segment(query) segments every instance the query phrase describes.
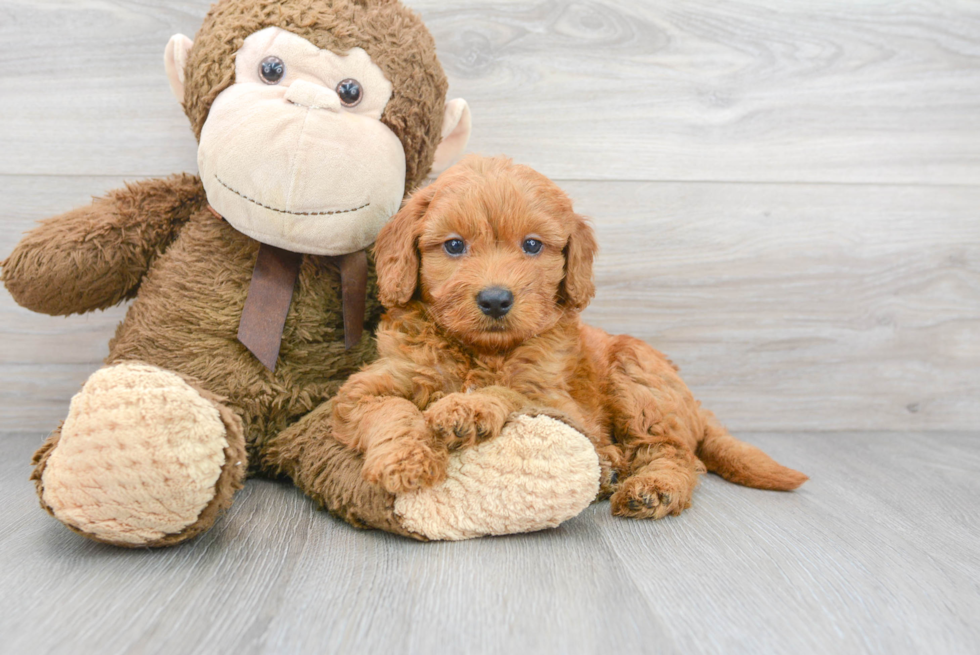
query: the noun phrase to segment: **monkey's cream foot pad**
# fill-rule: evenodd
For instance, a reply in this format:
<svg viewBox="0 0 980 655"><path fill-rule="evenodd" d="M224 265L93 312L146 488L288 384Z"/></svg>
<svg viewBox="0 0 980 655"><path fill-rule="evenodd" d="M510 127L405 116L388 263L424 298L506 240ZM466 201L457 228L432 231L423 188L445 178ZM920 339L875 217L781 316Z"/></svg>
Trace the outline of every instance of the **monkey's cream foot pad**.
<svg viewBox="0 0 980 655"><path fill-rule="evenodd" d="M554 527L577 515L591 503L599 490L600 472L598 457L591 442L578 431L559 421L546 416L520 416L513 419L496 439L464 451L450 459L446 481L435 487L400 495L396 498L394 510L405 528L434 540L459 540L482 536L535 531Z"/></svg>
<svg viewBox="0 0 980 655"><path fill-rule="evenodd" d="M59 520L100 540L136 545L145 544L191 526L216 494L215 488L225 460L226 432L217 407L176 374L142 363L126 363L104 368L92 375L73 399L58 442L42 474L43 500Z"/></svg>

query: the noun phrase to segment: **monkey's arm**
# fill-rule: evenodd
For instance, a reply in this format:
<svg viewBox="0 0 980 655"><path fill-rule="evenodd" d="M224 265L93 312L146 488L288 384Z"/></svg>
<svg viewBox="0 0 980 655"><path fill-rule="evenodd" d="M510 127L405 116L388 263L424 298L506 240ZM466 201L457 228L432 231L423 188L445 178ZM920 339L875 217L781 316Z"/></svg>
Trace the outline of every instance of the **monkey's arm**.
<svg viewBox="0 0 980 655"><path fill-rule="evenodd" d="M1 262L3 282L17 303L31 310L52 315L65 315L107 308L135 295L143 276L156 256L174 239L180 227L205 201L205 194L198 177L187 174L129 184L124 188L113 191L89 205L43 221L25 236L5 261Z"/></svg>

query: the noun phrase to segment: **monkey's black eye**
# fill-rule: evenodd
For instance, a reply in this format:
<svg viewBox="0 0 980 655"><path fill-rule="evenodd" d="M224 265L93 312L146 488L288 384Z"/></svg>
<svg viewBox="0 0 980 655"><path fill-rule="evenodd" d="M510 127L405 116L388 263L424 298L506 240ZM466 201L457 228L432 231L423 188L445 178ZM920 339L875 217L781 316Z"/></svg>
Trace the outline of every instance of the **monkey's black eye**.
<svg viewBox="0 0 980 655"><path fill-rule="evenodd" d="M285 73L285 63L279 58L275 56L269 56L261 61L259 67L259 74L262 80L267 84L274 85L279 83L282 79Z"/></svg>
<svg viewBox="0 0 980 655"><path fill-rule="evenodd" d="M357 105L361 102L363 95L361 86L357 80L348 78L342 81L337 85L336 90L341 102L344 106L349 108Z"/></svg>
<svg viewBox="0 0 980 655"><path fill-rule="evenodd" d="M454 238L446 241L443 245L445 252L451 256L458 256L463 254L466 249L466 244L462 239Z"/></svg>
<svg viewBox="0 0 980 655"><path fill-rule="evenodd" d="M541 252L543 245L542 241L532 238L526 238L522 244L522 250L529 255L536 255Z"/></svg>

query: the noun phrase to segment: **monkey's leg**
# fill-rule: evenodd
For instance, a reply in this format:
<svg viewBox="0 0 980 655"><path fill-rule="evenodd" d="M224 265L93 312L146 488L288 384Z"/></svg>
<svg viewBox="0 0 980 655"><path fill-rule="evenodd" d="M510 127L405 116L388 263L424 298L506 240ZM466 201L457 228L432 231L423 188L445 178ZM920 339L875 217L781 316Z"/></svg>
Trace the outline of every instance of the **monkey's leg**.
<svg viewBox="0 0 980 655"><path fill-rule="evenodd" d="M301 490L333 514L358 528L375 528L423 540L425 536L404 529L394 513L395 496L379 485L366 481L363 475L364 459L361 453L340 443L332 435L333 400L322 404L302 419L268 441L262 448L260 455L263 468L273 473L288 475Z"/></svg>
<svg viewBox="0 0 980 655"><path fill-rule="evenodd" d="M560 420L545 415L523 414L512 417L498 437L450 455L445 481L434 486L394 495L362 477L363 456L337 442L330 434L331 403L325 404L273 439L262 452L263 463L268 469L289 475L301 489L334 514L357 527L376 528L422 540L457 540L481 536L535 531L556 526L580 513L595 497L599 489L600 468L595 449L586 436Z"/></svg>
<svg viewBox="0 0 980 655"><path fill-rule="evenodd" d="M247 468L242 421L216 397L176 373L143 363L125 362L103 368L92 375L72 401L67 418L35 454L33 475L42 507L75 532L100 542L127 547L167 546L185 541L208 529L221 511L230 506L234 493L241 488Z"/></svg>
<svg viewBox="0 0 980 655"><path fill-rule="evenodd" d="M670 514L677 515L690 506L693 493L705 468L695 454L704 426L699 406L668 360L648 345L630 337L613 337L609 349L613 360L610 367L608 395L613 417L614 437L629 462L628 476L620 481L610 500L613 514L626 517L659 519Z"/></svg>

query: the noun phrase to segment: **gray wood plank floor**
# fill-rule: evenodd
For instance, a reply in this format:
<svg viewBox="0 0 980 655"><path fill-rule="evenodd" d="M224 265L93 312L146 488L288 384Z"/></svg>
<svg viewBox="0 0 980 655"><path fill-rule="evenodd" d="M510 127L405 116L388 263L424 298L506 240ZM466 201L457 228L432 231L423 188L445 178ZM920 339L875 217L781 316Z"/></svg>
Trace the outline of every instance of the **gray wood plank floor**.
<svg viewBox="0 0 980 655"><path fill-rule="evenodd" d="M455 543L419 544L379 532L359 532L319 511L290 485L253 479L213 531L189 544L163 551L123 551L78 538L38 510L25 464L40 434L2 434L6 456L0 462L0 652L7 653L541 653L975 653L980 645L980 526L975 503L980 494L980 435L967 433L907 433L752 434L745 437L814 478L797 492L784 494L739 488L712 476L706 477L689 512L654 523L610 517L607 503L598 503L556 531Z"/></svg>

